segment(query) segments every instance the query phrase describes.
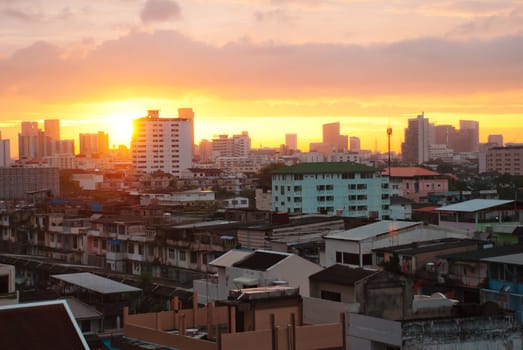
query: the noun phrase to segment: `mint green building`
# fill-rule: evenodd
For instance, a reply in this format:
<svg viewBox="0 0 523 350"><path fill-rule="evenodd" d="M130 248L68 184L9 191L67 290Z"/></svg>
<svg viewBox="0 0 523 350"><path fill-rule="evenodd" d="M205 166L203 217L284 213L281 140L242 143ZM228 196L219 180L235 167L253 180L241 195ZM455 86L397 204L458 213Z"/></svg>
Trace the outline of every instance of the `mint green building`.
<svg viewBox="0 0 523 350"><path fill-rule="evenodd" d="M390 212L389 177L382 177L380 169L351 162L340 162L338 163L303 163L278 169L272 173L272 211L301 214L310 213L321 213L351 217L367 217L381 219L389 218Z"/></svg>

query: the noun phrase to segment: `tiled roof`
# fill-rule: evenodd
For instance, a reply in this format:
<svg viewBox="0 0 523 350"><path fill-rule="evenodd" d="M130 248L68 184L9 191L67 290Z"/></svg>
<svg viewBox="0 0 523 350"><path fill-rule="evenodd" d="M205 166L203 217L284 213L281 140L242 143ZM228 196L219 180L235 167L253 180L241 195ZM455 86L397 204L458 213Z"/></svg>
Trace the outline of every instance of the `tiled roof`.
<svg viewBox="0 0 523 350"><path fill-rule="evenodd" d="M302 163L295 165L283 167L278 169L273 172L273 174L307 174L330 173L347 173L370 172L375 172L379 169L365 165L352 162L321 162L319 163Z"/></svg>
<svg viewBox="0 0 523 350"><path fill-rule="evenodd" d="M64 300L48 302L21 304L0 307L0 349L19 350L33 349L46 350L52 350L89 349Z"/></svg>
<svg viewBox="0 0 523 350"><path fill-rule="evenodd" d="M439 176L440 174L436 172L424 168L418 167L391 167L390 171L391 173L391 177L413 177L434 176ZM388 176L389 174L389 168L385 168L382 174Z"/></svg>
<svg viewBox="0 0 523 350"><path fill-rule="evenodd" d="M232 265L236 267L253 270L264 271L268 270L271 267L286 258L291 254L268 251L262 251L258 250Z"/></svg>
<svg viewBox="0 0 523 350"><path fill-rule="evenodd" d="M335 264L325 269L310 276L309 279L312 281L326 282L341 285L354 285L358 281L365 278L377 273L377 271L360 268L355 268L339 264Z"/></svg>

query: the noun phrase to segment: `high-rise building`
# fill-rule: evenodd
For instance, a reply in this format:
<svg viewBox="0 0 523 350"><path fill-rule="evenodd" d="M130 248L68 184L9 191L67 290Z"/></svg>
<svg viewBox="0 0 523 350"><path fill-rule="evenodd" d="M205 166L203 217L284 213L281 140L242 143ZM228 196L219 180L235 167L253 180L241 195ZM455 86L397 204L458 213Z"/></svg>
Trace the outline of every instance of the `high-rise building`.
<svg viewBox="0 0 523 350"><path fill-rule="evenodd" d="M462 147L456 147L455 150L463 152L478 152L479 148L479 122L471 120L460 120L460 128L459 132L461 136Z"/></svg>
<svg viewBox="0 0 523 350"><path fill-rule="evenodd" d="M209 162L211 161L212 153L212 142L206 139L202 139L199 144L198 150L199 160L201 162Z"/></svg>
<svg viewBox="0 0 523 350"><path fill-rule="evenodd" d="M514 145L516 146L494 147L487 150L486 159L486 171L491 172L496 172L500 174L509 174L515 176L523 176L523 146Z"/></svg>
<svg viewBox="0 0 523 350"><path fill-rule="evenodd" d="M287 151L292 152L290 151L295 151L298 149L297 144L297 134L295 133L288 133L286 134L285 135L285 144Z"/></svg>
<svg viewBox="0 0 523 350"><path fill-rule="evenodd" d="M181 176L181 171L192 166L193 148L193 128L194 114L191 109L179 109L179 118L159 118L159 110L148 110L148 116L134 120L134 130L131 143L132 159L135 170L140 173L149 173L157 171L161 171L177 176Z"/></svg>
<svg viewBox="0 0 523 350"><path fill-rule="evenodd" d="M355 136L351 137L350 138L350 151L353 152L360 152L361 148L360 138L358 137L353 137Z"/></svg>
<svg viewBox="0 0 523 350"><path fill-rule="evenodd" d="M218 157L247 157L250 151L251 141L247 131L243 131L240 135L234 135L230 138L226 135L220 135L212 140L212 156L215 160Z"/></svg>
<svg viewBox="0 0 523 350"><path fill-rule="evenodd" d="M44 120L44 132L46 136L50 138L50 140L60 140L60 120Z"/></svg>
<svg viewBox="0 0 523 350"><path fill-rule="evenodd" d="M431 143L430 133L431 135L429 119L424 117L424 114L416 116L417 118L408 119L408 128L405 129L405 138L402 144L402 157L404 161L411 162L417 164L421 164L429 160L429 146Z"/></svg>
<svg viewBox="0 0 523 350"><path fill-rule="evenodd" d="M331 146L332 150L337 151L344 151L348 149L348 135L340 135L340 123L338 122L333 123L323 124L322 129L323 127L323 143L327 145Z"/></svg>
<svg viewBox="0 0 523 350"><path fill-rule="evenodd" d="M47 155L47 140L43 131L38 128L38 122L21 122L21 133L19 133L18 138L19 159L23 160L40 159Z"/></svg>
<svg viewBox="0 0 523 350"><path fill-rule="evenodd" d="M80 149L80 154L83 155L104 154L108 152L109 148L109 135L102 131L97 132L99 133L83 133L79 135Z"/></svg>
<svg viewBox="0 0 523 350"><path fill-rule="evenodd" d="M5 167L9 167L11 162L10 153L10 140L2 140L1 136L1 132L0 135L0 166L1 168Z"/></svg>
<svg viewBox="0 0 523 350"><path fill-rule="evenodd" d="M500 147L502 147L504 146L503 135L499 134L495 134L491 135L488 135L488 143L490 144L494 144Z"/></svg>

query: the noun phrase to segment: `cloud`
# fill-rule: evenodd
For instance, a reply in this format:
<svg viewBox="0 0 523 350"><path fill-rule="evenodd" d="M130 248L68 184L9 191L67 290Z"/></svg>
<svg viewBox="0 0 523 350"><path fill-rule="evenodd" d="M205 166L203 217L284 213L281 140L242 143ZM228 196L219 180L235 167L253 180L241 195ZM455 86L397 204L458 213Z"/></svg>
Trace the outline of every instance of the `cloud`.
<svg viewBox="0 0 523 350"><path fill-rule="evenodd" d="M246 41L234 42L218 47L195 41L175 31L158 31L153 33L133 32L116 40L107 41L83 55L64 55L65 50L44 42L36 43L0 61L0 98L11 95L30 97L38 100L68 102L130 97L175 97L194 92L221 98L244 99L298 99L332 97L385 96L395 95L444 96L523 89L523 37L519 36L500 38L483 41L453 41L427 38L373 46L338 44L308 44L296 45L254 44Z"/></svg>
<svg viewBox="0 0 523 350"><path fill-rule="evenodd" d="M168 21L174 19L179 19L181 15L181 10L177 3L171 0L147 0L140 14L141 19L143 23L148 24L156 22L163 22Z"/></svg>
<svg viewBox="0 0 523 350"><path fill-rule="evenodd" d="M266 11L256 11L254 14L254 18L259 22L273 21L282 22L289 22L294 19L296 18L296 17L289 14L286 10L279 8L275 9L274 9Z"/></svg>
<svg viewBox="0 0 523 350"><path fill-rule="evenodd" d="M39 12L36 12L31 10L23 9L19 9L10 7L3 9L0 13L4 16L13 19L21 21L38 21L42 19L43 18L43 14Z"/></svg>

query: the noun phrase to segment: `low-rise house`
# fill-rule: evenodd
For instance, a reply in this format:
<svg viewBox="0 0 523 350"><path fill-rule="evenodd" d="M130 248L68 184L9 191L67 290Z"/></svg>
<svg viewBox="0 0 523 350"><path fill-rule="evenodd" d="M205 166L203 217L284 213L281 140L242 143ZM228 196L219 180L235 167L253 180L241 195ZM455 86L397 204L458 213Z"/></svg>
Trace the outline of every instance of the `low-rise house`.
<svg viewBox="0 0 523 350"><path fill-rule="evenodd" d="M309 276L321 270L320 266L294 254L261 250L251 251L234 249L228 252L208 264L217 268L216 276L210 279L194 281L194 289L207 301L218 300L226 298L229 290L237 288L247 288L268 286L281 284L300 288L301 296L309 296L309 285L308 280Z"/></svg>
<svg viewBox="0 0 523 350"><path fill-rule="evenodd" d="M436 172L420 167L391 167L389 172L389 168L385 168L382 174L389 178L391 190L390 195L398 195L412 200L415 202L419 202L421 197L425 197L431 192L443 192L448 191L448 179L444 176Z"/></svg>
<svg viewBox="0 0 523 350"><path fill-rule="evenodd" d="M520 252L516 253L489 257L480 259L487 263L488 273L488 280L486 288L481 289L480 296L482 302L493 301L503 308L511 310L515 312L515 316L520 323L523 322L523 253Z"/></svg>
<svg viewBox="0 0 523 350"><path fill-rule="evenodd" d="M437 212L439 226L462 230L466 230L472 233L482 233L485 238L492 238L492 233L496 232L496 227L499 226L511 225L518 226L523 220L521 213L521 207L519 203L513 200L475 199L470 200L433 209Z"/></svg>
<svg viewBox="0 0 523 350"><path fill-rule="evenodd" d="M412 222L385 220L358 227L348 230L331 233L325 236L325 252L324 259L321 263L322 266L330 266L337 263L340 264L353 265L362 267L367 266L375 266L383 262L377 256L378 262L373 259L373 250L376 249L397 246L414 242L418 242L452 237L459 238L467 238L463 232L453 231L436 226L430 225L426 225L421 222Z"/></svg>

